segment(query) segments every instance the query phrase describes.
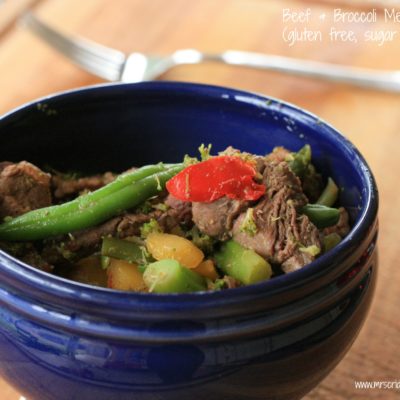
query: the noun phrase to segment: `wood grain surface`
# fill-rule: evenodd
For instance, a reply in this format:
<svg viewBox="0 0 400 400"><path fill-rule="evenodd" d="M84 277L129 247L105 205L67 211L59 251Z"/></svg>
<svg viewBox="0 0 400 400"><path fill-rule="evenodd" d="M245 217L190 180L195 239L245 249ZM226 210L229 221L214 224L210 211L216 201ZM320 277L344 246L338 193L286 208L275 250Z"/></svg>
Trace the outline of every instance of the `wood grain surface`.
<svg viewBox="0 0 400 400"><path fill-rule="evenodd" d="M277 0L114 0L42 0L35 5L35 12L48 22L67 32L80 35L127 52L136 51L165 54L177 49L190 47L215 52L233 48L381 69L400 69L400 23L381 21L361 24L347 23L340 24L332 22L333 1L305 2ZM400 189L399 182L400 160L400 95L370 91L274 73L205 64L200 66L179 67L166 74L162 79L202 82L229 86L267 94L294 103L315 113L339 129L357 145L374 171L380 191L380 237L379 241L380 263L379 281L374 302L367 322L348 355L330 375L308 396L306 400L383 399L400 398L400 390L357 390L354 385L355 380L400 381L400 300L399 296L400 276ZM18 25L14 25L0 36L0 114L34 98L67 89L101 82L101 80L81 70ZM322 42L300 42L291 46L282 39L283 29L303 28L304 24L283 21L282 8L297 10L311 7L313 18L306 24L309 29L318 29L325 35ZM328 40L327 35L332 27L352 30L361 37L366 30L399 31L394 40L381 45L361 40L357 43ZM18 399L17 393L4 382L0 382L0 399ZM0 17L3 5L0 0Z"/></svg>

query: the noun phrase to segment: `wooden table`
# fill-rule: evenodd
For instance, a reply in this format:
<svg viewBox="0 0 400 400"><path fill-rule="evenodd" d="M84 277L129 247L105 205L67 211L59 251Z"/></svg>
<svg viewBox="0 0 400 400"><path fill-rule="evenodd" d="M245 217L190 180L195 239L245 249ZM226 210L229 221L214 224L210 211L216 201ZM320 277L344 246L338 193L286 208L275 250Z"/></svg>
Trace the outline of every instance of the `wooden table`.
<svg viewBox="0 0 400 400"><path fill-rule="evenodd" d="M127 52L136 50L164 54L179 48L192 47L209 51L219 51L229 48L265 52L381 69L400 68L400 32L393 40L382 45L361 40L357 43L329 40L328 34L332 26L353 31L362 38L366 30L400 30L400 23L381 22L361 23L332 23L333 1L305 2L278 0L121 0L41 0L3 0L0 5L0 114L34 98L65 89L97 83L102 81L79 69L20 27L12 24L13 19L27 4L34 4L35 10L43 19L68 32L79 34ZM314 112L346 134L362 151L375 173L380 190L380 275L375 300L367 322L352 349L336 369L306 398L323 400L360 399L400 399L400 390L356 390L354 380L400 381L400 322L399 318L400 254L400 189L398 176L400 169L400 95L382 93L265 72L210 65L179 67L165 75L164 79L203 82L230 86L263 93L289 101ZM282 31L305 27L320 31L324 36L322 41L298 42L292 46L283 40ZM308 23L283 22L283 8L298 10L311 7L312 17ZM4 382L0 382L0 399L18 399L17 393Z"/></svg>

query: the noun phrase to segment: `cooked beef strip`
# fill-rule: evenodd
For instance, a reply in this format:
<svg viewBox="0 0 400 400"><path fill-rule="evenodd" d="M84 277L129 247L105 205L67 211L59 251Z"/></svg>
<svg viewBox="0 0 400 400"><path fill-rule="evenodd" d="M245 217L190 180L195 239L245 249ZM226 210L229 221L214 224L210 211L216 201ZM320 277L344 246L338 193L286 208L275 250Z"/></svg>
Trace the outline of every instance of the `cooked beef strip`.
<svg viewBox="0 0 400 400"><path fill-rule="evenodd" d="M322 176L318 173L313 165L309 164L301 180L303 192L308 198L310 202L315 202L319 197L323 189L323 183ZM270 154L266 155L265 160L268 162L278 163L289 160L287 159L293 153L287 149L283 147L275 147Z"/></svg>
<svg viewBox="0 0 400 400"><path fill-rule="evenodd" d="M266 186L266 195L269 199L273 199L273 197L283 189L288 189L288 196L293 202L295 207L302 207L309 201L302 191L301 182L299 178L293 173L287 163L288 162L266 162L263 174L263 182Z"/></svg>
<svg viewBox="0 0 400 400"><path fill-rule="evenodd" d="M2 163L0 170L0 219L9 216L15 216L23 214L34 209L50 206L52 201L50 187L50 175L42 171L32 164L25 161L17 163Z"/></svg>
<svg viewBox="0 0 400 400"><path fill-rule="evenodd" d="M327 235L331 233L335 233L339 234L342 238L346 236L349 233L350 229L349 220L349 216L345 208L341 207L339 209L340 214L339 219L339 220L336 225L331 226L324 229L323 232L324 235Z"/></svg>
<svg viewBox="0 0 400 400"><path fill-rule="evenodd" d="M288 261L288 266L282 268L286 272L293 264L299 269L314 258L311 254L301 252L300 248L315 245L320 248L319 232L306 216L300 214L299 209L309 202L302 191L300 179L293 174L286 162L267 162L263 175L266 188L266 193L254 208L254 218L258 233L252 236L248 233L243 231L242 226L245 216L244 212L238 217L233 226L233 238L245 247L252 249L272 263L282 264Z"/></svg>
<svg viewBox="0 0 400 400"><path fill-rule="evenodd" d="M223 197L211 203L202 203L196 202L192 203L193 222L195 223L201 232L213 237L215 237L221 240L225 240L229 238L231 234L230 232L233 226L234 220L247 208L249 203L245 201L234 200L227 197Z"/></svg>
<svg viewBox="0 0 400 400"><path fill-rule="evenodd" d="M152 215L143 214L142 212L137 214L125 214L111 219L100 225L73 233L72 237L68 240L64 242L64 249L75 253L83 250L86 251L92 252L98 249L101 243L103 237L110 235L123 238L140 234L140 227L145 223L150 221Z"/></svg>
<svg viewBox="0 0 400 400"><path fill-rule="evenodd" d="M184 227L188 229L192 227L193 223L192 218L192 203L188 202L182 201L169 194L165 200L165 204L168 208L167 210L157 217L157 221L165 232L169 232L173 231L176 227Z"/></svg>
<svg viewBox="0 0 400 400"><path fill-rule="evenodd" d="M61 174L57 174L53 175L51 179L51 183L53 190L54 197L57 199L63 199L64 197L77 196L83 191L87 190L92 191L98 189L103 186L109 183L115 179L115 175L110 172L105 172L107 173L101 175L97 175L75 179Z"/></svg>
<svg viewBox="0 0 400 400"><path fill-rule="evenodd" d="M41 253L42 257L49 263L56 265L61 264L68 260L72 261L91 254L100 250L103 237L110 235L121 238L140 234L140 228L144 223L149 222L152 216L141 213L137 214L126 214L112 218L104 223L94 227L74 232L70 235L60 237L47 241Z"/></svg>
<svg viewBox="0 0 400 400"><path fill-rule="evenodd" d="M184 223L191 224L191 203L183 202L176 199L167 198L166 203L171 207L164 212L159 210L152 210L149 214L141 213L127 213L113 218L100 225L80 231L74 232L68 237L59 238L47 245L43 251L45 258L55 264L61 261L68 252L81 256L92 253L100 249L102 238L109 235L121 238L140 235L140 229L143 224L149 222L151 218L156 219L164 230L168 232L175 227Z"/></svg>
<svg viewBox="0 0 400 400"><path fill-rule="evenodd" d="M283 261L281 267L284 272L288 273L299 269L313 261L316 257L306 251L301 250L314 245L321 249L321 243L318 229L310 222L307 216L303 215L297 218L296 225L293 227L295 236L298 244L295 249L292 256Z"/></svg>

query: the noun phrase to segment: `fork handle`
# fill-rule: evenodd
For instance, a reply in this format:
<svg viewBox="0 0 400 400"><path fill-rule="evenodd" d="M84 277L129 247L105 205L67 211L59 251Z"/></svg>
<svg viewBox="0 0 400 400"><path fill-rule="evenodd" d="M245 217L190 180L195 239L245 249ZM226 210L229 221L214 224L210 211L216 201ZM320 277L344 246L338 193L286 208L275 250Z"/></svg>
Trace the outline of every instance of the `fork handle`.
<svg viewBox="0 0 400 400"><path fill-rule="evenodd" d="M342 66L334 64L304 60L273 55L269 55L258 53L232 50L228 50L219 54L203 54L203 61L209 61L220 62L226 64L254 68L259 69L277 71L297 75L343 83L365 88L369 88L392 92L400 92L400 71L381 71L375 70Z"/></svg>

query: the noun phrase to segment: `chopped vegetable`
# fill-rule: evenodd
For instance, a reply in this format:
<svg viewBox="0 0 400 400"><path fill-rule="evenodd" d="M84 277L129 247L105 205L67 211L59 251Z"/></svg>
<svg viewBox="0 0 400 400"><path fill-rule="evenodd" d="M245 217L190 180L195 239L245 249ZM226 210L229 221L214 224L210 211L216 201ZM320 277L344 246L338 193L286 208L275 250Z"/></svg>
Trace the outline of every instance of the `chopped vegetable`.
<svg viewBox="0 0 400 400"><path fill-rule="evenodd" d="M289 156L287 160L291 169L295 174L301 178L304 174L306 172L307 168L311 161L312 154L311 153L311 147L307 144L301 148L297 153L293 153Z"/></svg>
<svg viewBox="0 0 400 400"><path fill-rule="evenodd" d="M219 252L215 253L215 259L219 268L226 274L236 279L246 285L256 283L270 278L272 274L272 270L270 264L262 257L252 250L245 248L231 239L223 244Z"/></svg>
<svg viewBox="0 0 400 400"><path fill-rule="evenodd" d="M240 227L240 231L245 233L251 236L254 236L257 232L257 226L255 222L254 215L254 208L249 207L246 212L245 216L242 223Z"/></svg>
<svg viewBox="0 0 400 400"><path fill-rule="evenodd" d="M149 214L152 210L153 208L151 204L147 199L146 201L142 203L142 204L137 207L137 211L138 211L145 214Z"/></svg>
<svg viewBox="0 0 400 400"><path fill-rule="evenodd" d="M226 288L226 282L223 278L219 278L214 281L207 279L207 286L208 290L214 291L218 291Z"/></svg>
<svg viewBox="0 0 400 400"><path fill-rule="evenodd" d="M197 267L193 269L193 272L195 272L202 276L209 279L213 281L217 279L218 278L218 274L217 272L213 261L209 259L207 259L200 263Z"/></svg>
<svg viewBox="0 0 400 400"><path fill-rule="evenodd" d="M304 246L300 246L299 250L304 253L307 253L314 257L318 256L319 255L321 251L320 247L319 247L315 245L311 245L306 247Z"/></svg>
<svg viewBox="0 0 400 400"><path fill-rule="evenodd" d="M323 241L323 248L324 252L326 252L333 248L338 244L340 243L342 239L340 235L334 232L324 236Z"/></svg>
<svg viewBox="0 0 400 400"><path fill-rule="evenodd" d="M102 242L101 255L127 261L131 263L144 264L148 263L146 248L130 241L116 238L112 237L105 237Z"/></svg>
<svg viewBox="0 0 400 400"><path fill-rule="evenodd" d="M177 260L179 263L188 268L195 268L201 263L204 258L204 253L189 240L180 236L164 233L151 233L146 240L146 245L149 252L156 260L171 259Z"/></svg>
<svg viewBox="0 0 400 400"><path fill-rule="evenodd" d="M110 257L101 255L100 258L101 267L104 269L107 269L110 263Z"/></svg>
<svg viewBox="0 0 400 400"><path fill-rule="evenodd" d="M146 286L144 282L142 273L139 270L136 264L121 260L110 258L110 263L107 269L107 278L108 276L107 284L109 288L121 290L138 291L146 291Z"/></svg>
<svg viewBox="0 0 400 400"><path fill-rule="evenodd" d="M210 254L213 252L214 248L214 244L216 243L216 239L213 238L208 235L201 232L200 233L199 229L195 226L187 232L187 237L192 241L194 245L200 249L206 254Z"/></svg>
<svg viewBox="0 0 400 400"><path fill-rule="evenodd" d="M160 226L157 221L153 217L150 221L142 225L141 229L140 227L140 232L141 236L143 239L147 238L148 235L152 233L161 233L162 231L161 227Z"/></svg>
<svg viewBox="0 0 400 400"><path fill-rule="evenodd" d="M153 205L152 204L152 208L156 210L163 211L163 212L167 211L169 207L168 206L167 204L163 203L158 203Z"/></svg>
<svg viewBox="0 0 400 400"><path fill-rule="evenodd" d="M107 276L105 270L101 268L100 258L97 256L90 256L80 260L73 266L71 268L68 274L68 278L75 281L86 284L103 287L107 287Z"/></svg>
<svg viewBox="0 0 400 400"><path fill-rule="evenodd" d="M183 165L186 167L190 165L196 164L200 161L195 157L192 157L187 154L184 156Z"/></svg>
<svg viewBox="0 0 400 400"><path fill-rule="evenodd" d="M181 265L177 260L165 259L148 265L143 275L144 281L150 292L159 293L183 293L206 290L206 281L203 277L189 269Z"/></svg>
<svg viewBox="0 0 400 400"><path fill-rule="evenodd" d="M350 229L349 216L344 208L335 209L339 189L330 177L327 181L325 189L322 177L311 162L311 148L307 144L295 154L283 147L276 147L272 153L262 156L243 152L230 146L216 156L210 156L211 145L205 146L199 146L200 158L186 156L183 164L157 164L126 172L107 185L116 176L110 172L78 180L58 176L54 179L26 161L8 163L0 173L0 215L5 221L0 226L0 248L32 266L81 282L121 290L161 293L183 293L196 291L230 289L270 279L273 274L279 275L304 267L320 255L338 244ZM52 196L57 200L85 192L85 194L61 205L39 208L51 204ZM274 273L267 260L280 261L274 264Z"/></svg>
<svg viewBox="0 0 400 400"><path fill-rule="evenodd" d="M163 184L182 169L181 164L169 168L159 165L136 170L131 175L125 174L119 179L91 193L81 196L76 199L61 205L53 206L31 211L0 225L0 239L14 241L36 240L67 233L96 225L120 213L124 210L139 205L148 198L157 194L159 185ZM153 173L155 169L160 172Z"/></svg>
<svg viewBox="0 0 400 400"><path fill-rule="evenodd" d="M311 221L316 227L320 229L334 225L339 221L340 214L339 210L335 208L331 208L323 205L317 204L307 204L302 210L304 214L308 216Z"/></svg>
<svg viewBox="0 0 400 400"><path fill-rule="evenodd" d="M205 161L209 159L211 157L210 154L212 146L210 143L206 148L204 144L201 144L199 148L198 149L200 154L201 160L201 161Z"/></svg>
<svg viewBox="0 0 400 400"><path fill-rule="evenodd" d="M265 186L254 181L256 174L255 168L250 164L237 157L231 156L218 156L187 167L166 183L167 191L177 198L184 201L205 202L212 202L224 196L227 196L233 199L250 200L256 200L262 196L265 192Z"/></svg>
<svg viewBox="0 0 400 400"><path fill-rule="evenodd" d="M327 184L324 190L318 199L316 203L317 204L323 205L329 207L333 206L337 200L338 196L339 190L333 179L329 177L328 180Z"/></svg>

